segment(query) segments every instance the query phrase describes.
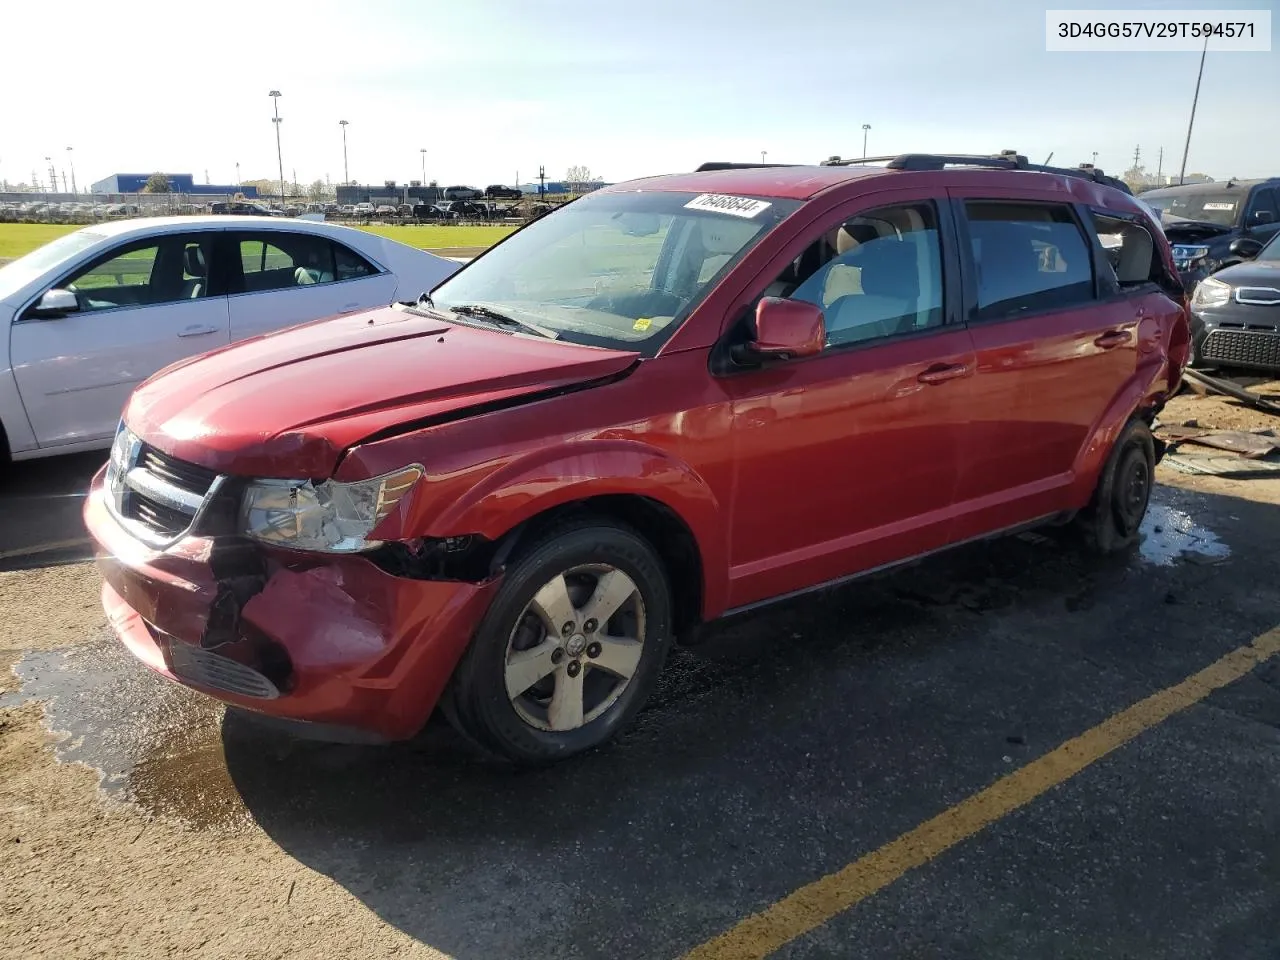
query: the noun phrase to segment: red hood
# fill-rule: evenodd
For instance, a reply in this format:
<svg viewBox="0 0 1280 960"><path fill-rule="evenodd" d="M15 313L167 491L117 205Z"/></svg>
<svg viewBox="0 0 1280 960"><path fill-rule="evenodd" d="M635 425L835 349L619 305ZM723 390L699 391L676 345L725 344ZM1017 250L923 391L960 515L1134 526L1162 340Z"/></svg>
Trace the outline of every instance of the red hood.
<svg viewBox="0 0 1280 960"><path fill-rule="evenodd" d="M377 431L470 406L578 383L623 371L637 359L636 353L606 350L463 327L392 307L308 324L225 347L167 368L137 388L126 407L126 422L142 439L172 456L224 473L268 477L328 477L345 449Z"/></svg>

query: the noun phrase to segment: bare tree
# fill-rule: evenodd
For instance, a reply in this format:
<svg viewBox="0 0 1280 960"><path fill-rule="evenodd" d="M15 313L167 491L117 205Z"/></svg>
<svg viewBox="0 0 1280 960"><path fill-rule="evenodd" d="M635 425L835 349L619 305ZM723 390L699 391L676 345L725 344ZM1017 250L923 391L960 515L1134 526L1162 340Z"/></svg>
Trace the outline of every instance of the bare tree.
<svg viewBox="0 0 1280 960"><path fill-rule="evenodd" d="M585 184L592 181L592 175L589 167L582 165L574 165L569 168L566 173L565 178L566 183L571 184Z"/></svg>

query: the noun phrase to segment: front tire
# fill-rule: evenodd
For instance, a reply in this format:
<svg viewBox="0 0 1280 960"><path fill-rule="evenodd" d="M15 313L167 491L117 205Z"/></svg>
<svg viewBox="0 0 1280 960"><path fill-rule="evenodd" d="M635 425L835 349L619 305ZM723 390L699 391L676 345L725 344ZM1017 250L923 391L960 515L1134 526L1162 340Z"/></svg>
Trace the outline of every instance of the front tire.
<svg viewBox="0 0 1280 960"><path fill-rule="evenodd" d="M604 743L628 724L649 696L672 641L672 603L666 572L654 549L639 534L621 525L596 520L555 528L535 540L509 567L505 579L450 682L448 714L464 735L517 764L538 764L564 758Z"/></svg>
<svg viewBox="0 0 1280 960"><path fill-rule="evenodd" d="M1118 437L1101 475L1093 498L1089 505L1076 519L1076 528L1086 548L1091 552L1104 555L1118 553L1129 549L1139 541L1141 524L1146 514L1154 481L1155 443L1146 422L1134 420L1129 422Z"/></svg>

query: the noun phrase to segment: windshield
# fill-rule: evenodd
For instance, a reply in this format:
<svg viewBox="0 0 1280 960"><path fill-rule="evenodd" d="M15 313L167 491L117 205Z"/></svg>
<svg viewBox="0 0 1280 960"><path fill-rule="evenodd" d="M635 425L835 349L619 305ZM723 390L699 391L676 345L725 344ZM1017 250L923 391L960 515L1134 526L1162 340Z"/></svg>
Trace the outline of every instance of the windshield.
<svg viewBox="0 0 1280 960"><path fill-rule="evenodd" d="M1142 194L1142 200L1160 211L1163 223L1167 225L1182 220L1190 220L1213 223L1225 227L1235 226L1239 219L1240 208L1244 198L1238 191L1219 190L1191 193L1184 192L1168 193L1157 192Z"/></svg>
<svg viewBox="0 0 1280 960"><path fill-rule="evenodd" d="M1272 237L1253 260L1257 261L1280 263L1280 233L1276 233Z"/></svg>
<svg viewBox="0 0 1280 960"><path fill-rule="evenodd" d="M800 203L789 200L639 191L590 194L530 224L430 292L434 306L447 310L479 306L574 343L640 351L651 357L728 268Z"/></svg>
<svg viewBox="0 0 1280 960"><path fill-rule="evenodd" d="M78 230L55 239L5 266L0 268L0 300L5 300L27 284L49 270L102 241L104 236L89 230Z"/></svg>

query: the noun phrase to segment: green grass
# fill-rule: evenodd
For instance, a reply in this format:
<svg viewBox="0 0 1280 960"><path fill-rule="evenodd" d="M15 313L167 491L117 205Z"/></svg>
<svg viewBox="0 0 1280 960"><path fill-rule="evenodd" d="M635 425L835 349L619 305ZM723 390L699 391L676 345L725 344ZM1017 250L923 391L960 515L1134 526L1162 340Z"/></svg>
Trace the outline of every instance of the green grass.
<svg viewBox="0 0 1280 960"><path fill-rule="evenodd" d="M513 231L513 226L490 226L396 225L363 227L371 232L417 248L430 250L464 248L487 248ZM0 259L15 259L64 234L80 229L79 225L0 223Z"/></svg>
<svg viewBox="0 0 1280 960"><path fill-rule="evenodd" d="M54 239L80 228L75 225L45 224L21 224L5 223L0 225L0 259L16 259Z"/></svg>
<svg viewBox="0 0 1280 960"><path fill-rule="evenodd" d="M510 225L494 226L447 226L435 224L418 225L394 225L361 227L369 232L421 249L431 250L461 248L487 248L513 232L514 227Z"/></svg>

